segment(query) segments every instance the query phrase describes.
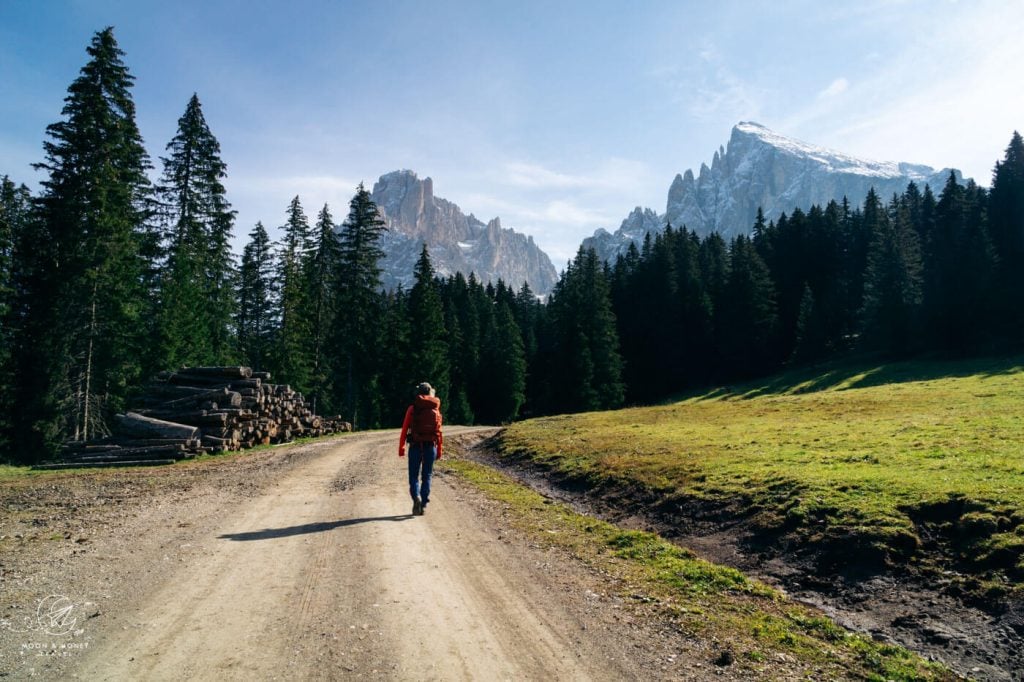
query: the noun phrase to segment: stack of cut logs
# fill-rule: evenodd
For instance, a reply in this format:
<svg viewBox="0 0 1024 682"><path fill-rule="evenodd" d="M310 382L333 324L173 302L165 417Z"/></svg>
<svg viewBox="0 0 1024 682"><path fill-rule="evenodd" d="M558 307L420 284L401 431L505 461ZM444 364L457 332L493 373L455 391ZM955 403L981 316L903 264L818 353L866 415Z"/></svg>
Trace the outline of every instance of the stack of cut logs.
<svg viewBox="0 0 1024 682"><path fill-rule="evenodd" d="M313 437L351 430L351 425L337 417L325 418L315 415L306 405L302 395L288 386L269 383L270 373L254 372L249 367L191 367L172 372L161 372L143 391L135 410L115 417L112 436L84 443L69 443L61 451L61 463L44 465L49 468L154 464L165 464L201 453L219 453L264 444L288 442L297 437Z"/></svg>

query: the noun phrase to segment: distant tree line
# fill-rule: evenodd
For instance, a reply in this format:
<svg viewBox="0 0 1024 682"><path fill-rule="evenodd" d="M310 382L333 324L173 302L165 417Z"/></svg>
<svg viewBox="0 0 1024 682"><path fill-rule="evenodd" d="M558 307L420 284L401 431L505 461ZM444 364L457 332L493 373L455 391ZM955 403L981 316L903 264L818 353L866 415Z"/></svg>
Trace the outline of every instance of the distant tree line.
<svg viewBox="0 0 1024 682"><path fill-rule="evenodd" d="M399 425L413 385L426 379L437 387L449 423L501 423L525 416L603 409L664 399L689 388L767 374L787 364L820 361L856 349L897 357L930 352L957 354L1019 349L1024 340L1024 144L1015 133L988 190L950 178L938 197L911 184L903 194L884 200L871 191L860 207L836 202L792 212L768 223L759 212L751 237L704 236L669 225L611 263L600 262L594 251L579 250L544 303L530 289L458 275L439 277L424 245L409 290L383 291L380 275L382 221L368 191L359 185L339 226L325 204L311 223L298 196L288 204L277 243L260 222L252 228L239 262L230 248L235 219L223 183L227 169L196 95L189 100L161 163L159 182L150 182L152 166L135 123L131 77L110 28L95 34L80 76L69 87L61 120L48 127L41 170L47 175L38 196L4 176L0 185L0 453L10 461L33 462L50 454L63 439L83 440L104 433L109 415L130 405L135 392L154 373L186 364L246 364L302 391L322 415L341 414L361 429Z"/></svg>
<svg viewBox="0 0 1024 682"><path fill-rule="evenodd" d="M767 374L785 365L820 361L852 350L872 352L890 358L926 353L957 355L1020 350L1024 337L1024 140L1015 132L1002 161L997 163L989 192L970 181L962 186L951 173L939 196L911 182L903 193L885 201L871 190L860 207L852 207L847 200L793 211L767 223L759 210L750 237L740 236L727 244L716 233L701 239L695 233L669 226L617 259L607 272L625 365L628 402L656 401L686 388Z"/></svg>

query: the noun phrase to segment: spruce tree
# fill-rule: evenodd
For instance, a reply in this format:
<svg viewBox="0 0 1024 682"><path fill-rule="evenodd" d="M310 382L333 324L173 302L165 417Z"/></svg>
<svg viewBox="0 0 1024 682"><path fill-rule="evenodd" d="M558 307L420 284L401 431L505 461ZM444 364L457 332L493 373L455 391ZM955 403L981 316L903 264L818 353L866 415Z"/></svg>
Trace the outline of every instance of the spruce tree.
<svg viewBox="0 0 1024 682"><path fill-rule="evenodd" d="M283 227L278 259L279 316L280 326L278 330L274 362L278 380L292 385L301 392L308 392L311 369L311 360L308 355L309 322L307 294L308 290L305 263L310 245L310 228L298 195L291 200L287 210L287 221Z"/></svg>
<svg viewBox="0 0 1024 682"><path fill-rule="evenodd" d="M410 344L412 340L409 311L409 294L399 286L394 292L384 295L384 308L382 328L382 342L379 349L379 356L381 371L380 388L382 396L382 412L384 424L394 427L400 426L417 382L410 358Z"/></svg>
<svg viewBox="0 0 1024 682"><path fill-rule="evenodd" d="M337 363L333 373L335 402L349 421L358 426L364 412L380 410L375 403L380 397L362 389L376 384L379 367L374 363L381 338L382 302L379 261L384 257L379 241L386 227L368 191L360 184L349 206L349 212L340 233L340 256L335 280L337 289L337 308L331 337L331 352Z"/></svg>
<svg viewBox="0 0 1024 682"><path fill-rule="evenodd" d="M586 250L581 247L576 257L569 265L553 291L549 305L552 338L549 353L549 393L547 409L554 411L586 411L619 407L624 399L623 364L607 278L593 249Z"/></svg>
<svg viewBox="0 0 1024 682"><path fill-rule="evenodd" d="M464 300L457 305L460 315L460 330L463 336L465 354L460 359L462 372L466 379L466 389L470 405L477 405L486 399L485 394L488 389L481 377L481 358L486 331L493 323L493 301L472 271L467 279Z"/></svg>
<svg viewBox="0 0 1024 682"><path fill-rule="evenodd" d="M275 258L268 233L261 222L257 222L244 249L239 276L237 296L239 303L235 320L237 335L238 351L243 362L257 371L269 371L277 324L277 298Z"/></svg>
<svg viewBox="0 0 1024 682"><path fill-rule="evenodd" d="M779 361L778 338L779 319L774 286L769 270L748 238L739 235L731 245L729 273L720 305L716 310L716 327L719 331L719 342L724 371L735 377L747 377L772 371Z"/></svg>
<svg viewBox="0 0 1024 682"><path fill-rule="evenodd" d="M450 371L449 364L448 341L443 308L428 250L424 243L414 270L415 282L410 292L410 318L412 334L410 353L410 364L419 381L429 381L444 401L448 398Z"/></svg>
<svg viewBox="0 0 1024 682"><path fill-rule="evenodd" d="M224 364L233 357L230 328L235 304L231 286L235 265L229 247L234 217L222 181L226 174L226 164L220 159L220 146L207 124L197 95L193 94L178 124L177 133L167 146L169 156L162 159L164 170L158 189L165 226L163 238L166 263L161 273L157 316L158 366L171 368L186 364Z"/></svg>
<svg viewBox="0 0 1024 682"><path fill-rule="evenodd" d="M828 350L828 332L824 317L809 285L805 285L800 307L796 330L795 343L791 360L799 363L815 361L825 356Z"/></svg>
<svg viewBox="0 0 1024 682"><path fill-rule="evenodd" d="M15 322L16 285L21 267L18 261L21 251L26 246L22 236L28 233L31 216L31 195L25 185L17 186L6 176L0 179L0 461L8 454L8 444L16 441L11 432L12 425L11 420L15 406L12 400L14 371L12 350L15 342Z"/></svg>
<svg viewBox="0 0 1024 682"><path fill-rule="evenodd" d="M1007 148L1003 159L996 164L989 198L988 217L991 237L998 262L996 281L996 302L999 312L999 327L1002 334L1016 344L1024 339L1024 139L1015 131Z"/></svg>
<svg viewBox="0 0 1024 682"><path fill-rule="evenodd" d="M18 375L14 394L21 408L17 415L26 450L32 457L51 452L61 438L86 439L105 432L105 415L122 408L129 388L139 379L145 328L142 313L146 307L145 277L149 266L145 258L152 242L150 164L135 122L135 109L130 92L132 80L110 27L96 34L87 50L90 58L68 90L61 121L48 126L44 161L36 166L47 174L39 204L40 233L34 247L25 289L19 292L20 323L16 345Z"/></svg>
<svg viewBox="0 0 1024 682"><path fill-rule="evenodd" d="M720 234L712 233L704 238L701 243L698 256L701 272L701 277L711 310L713 326L722 307L729 275L729 253L727 244ZM716 348L720 345L720 331L716 326L713 331Z"/></svg>
<svg viewBox="0 0 1024 682"><path fill-rule="evenodd" d="M963 353L975 347L985 339L992 324L993 275L996 271L996 259L988 233L985 212L987 201L983 191L972 182L965 187L957 183L955 176L951 173L936 205L931 248L929 252L929 278L925 303L926 315L932 339L944 350Z"/></svg>
<svg viewBox="0 0 1024 682"><path fill-rule="evenodd" d="M15 300L15 282L18 270L16 245L27 228L31 210L31 194L25 185L16 186L6 175L0 179L0 367L6 366L14 340L12 335L13 311ZM8 390L9 384L3 384Z"/></svg>
<svg viewBox="0 0 1024 682"><path fill-rule="evenodd" d="M808 274L808 281L813 290L814 299L813 314L815 319L812 324L818 327L822 335L823 353L841 350L846 344L846 318L858 311L845 311L847 283L845 276L845 234L843 224L844 215L841 206L835 201L830 201L822 212L816 208L810 211L812 244Z"/></svg>
<svg viewBox="0 0 1024 682"><path fill-rule="evenodd" d="M918 342L921 295L921 260L917 234L910 222L909 212L896 201L887 212L873 189L868 195L864 207L864 226L872 235L867 258L867 266L864 279L863 342L866 347L888 353L903 355L913 350Z"/></svg>
<svg viewBox="0 0 1024 682"><path fill-rule="evenodd" d="M537 387L539 377L532 371L538 361L540 329L544 312L544 307L525 281L516 296L514 314L522 336L527 369L526 384L526 397L521 410L522 415L529 415L536 409Z"/></svg>
<svg viewBox="0 0 1024 682"><path fill-rule="evenodd" d="M469 402L467 386L469 382L463 361L467 357L466 341L461 329L457 307L457 298L453 296L454 278L450 278L447 282L442 284L441 293L447 339L449 376L448 407L446 411L446 418L450 423L469 425L475 421L475 414Z"/></svg>
<svg viewBox="0 0 1024 682"><path fill-rule="evenodd" d="M852 207L849 201L844 197L841 208L840 230L843 255L840 278L843 284L842 297L842 308L844 315L841 325L845 336L852 341L859 339L863 324L864 280L867 267L867 254L872 235L870 230L865 223L863 211L859 208Z"/></svg>
<svg viewBox="0 0 1024 682"><path fill-rule="evenodd" d="M668 389L674 393L684 387L699 385L709 380L711 376L706 360L714 350L712 303L703 280L700 262L700 241L697 235L683 228L679 233L674 249L675 267L678 296L676 303L680 332L679 345L675 352L679 357L674 385Z"/></svg>
<svg viewBox="0 0 1024 682"><path fill-rule="evenodd" d="M329 208L326 203L319 213L312 240L312 246L304 266L305 282L307 345L305 353L309 360L310 378L309 394L314 411L320 408L333 409L329 402L324 403L328 396L330 363L326 352L330 330L333 324L335 311L335 279L340 258L340 247L336 230Z"/></svg>
<svg viewBox="0 0 1024 682"><path fill-rule="evenodd" d="M520 330L507 303L503 301L497 304L494 325L489 329L485 342L482 361L488 390L486 403L482 407L480 416L483 421L496 424L507 423L515 419L526 398L526 379L527 367L524 347Z"/></svg>

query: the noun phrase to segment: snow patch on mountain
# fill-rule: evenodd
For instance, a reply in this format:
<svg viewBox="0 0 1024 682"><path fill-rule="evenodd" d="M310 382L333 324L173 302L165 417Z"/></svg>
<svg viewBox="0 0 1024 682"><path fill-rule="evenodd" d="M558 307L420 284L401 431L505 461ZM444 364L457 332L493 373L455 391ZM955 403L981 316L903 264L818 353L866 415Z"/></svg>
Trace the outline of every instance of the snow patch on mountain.
<svg viewBox="0 0 1024 682"><path fill-rule="evenodd" d="M962 182L960 171L950 169L935 170L925 165L867 160L784 136L755 122L741 122L734 127L727 146L714 151L710 167L703 163L696 175L691 169L676 175L669 188L665 213L659 216L650 209L635 208L614 234L601 229L584 241L584 247L594 247L601 258L611 260L628 249L630 243L641 243L646 233L660 231L669 223L677 227L685 226L701 235L718 232L728 239L751 231L758 208L771 220L796 208L806 209L846 197L855 204L861 203L872 187L884 198L903 191L910 182L929 186L938 194L951 172Z"/></svg>

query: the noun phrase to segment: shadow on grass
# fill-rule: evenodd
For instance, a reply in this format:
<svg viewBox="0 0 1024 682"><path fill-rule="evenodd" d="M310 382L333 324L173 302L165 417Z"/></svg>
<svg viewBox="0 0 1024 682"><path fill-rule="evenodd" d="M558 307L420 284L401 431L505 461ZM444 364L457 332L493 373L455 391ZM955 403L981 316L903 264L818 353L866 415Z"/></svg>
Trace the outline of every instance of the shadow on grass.
<svg viewBox="0 0 1024 682"><path fill-rule="evenodd" d="M695 395L685 396L702 401L720 399L750 399L768 395L803 394L835 389L844 390L902 383L974 376L989 377L1024 372L1024 357L1017 355L1009 357L992 357L963 360L935 359L883 362L877 359L850 360L843 363L802 367L784 373L734 386L721 387Z"/></svg>
<svg viewBox="0 0 1024 682"><path fill-rule="evenodd" d="M326 522L320 522L288 527L219 535L217 539L223 539L237 541L246 541L270 539L330 531L339 528L365 523L385 521L402 521L414 518L411 514L402 515L373 517L367 517L348 519Z"/></svg>

